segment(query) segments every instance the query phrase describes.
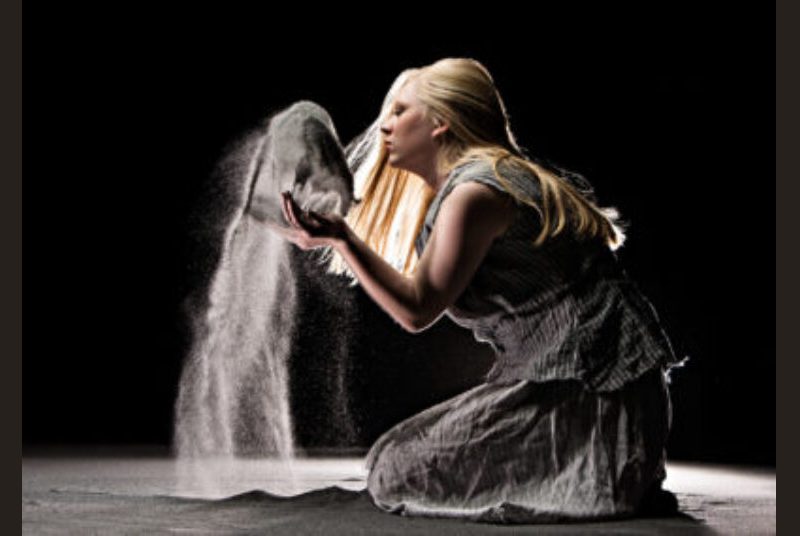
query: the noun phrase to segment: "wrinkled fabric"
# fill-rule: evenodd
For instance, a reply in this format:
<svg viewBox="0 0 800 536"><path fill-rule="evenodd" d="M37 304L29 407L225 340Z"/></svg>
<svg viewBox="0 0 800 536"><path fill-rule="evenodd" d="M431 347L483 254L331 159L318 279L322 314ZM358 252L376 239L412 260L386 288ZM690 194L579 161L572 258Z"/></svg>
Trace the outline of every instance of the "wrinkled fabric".
<svg viewBox="0 0 800 536"><path fill-rule="evenodd" d="M652 370L618 391L603 393L592 392L576 381L535 382L524 379L511 384L485 383L403 421L381 436L367 454L368 490L376 506L388 512L410 516L453 517L489 523L534 523L633 516L646 492L658 488L665 477L664 446L671 421L671 408L663 371Z"/></svg>
<svg viewBox="0 0 800 536"><path fill-rule="evenodd" d="M450 517L493 523L529 523L590 520L634 515L663 493L665 452L671 417L666 371L678 361L651 305L625 273L610 248L599 242L578 242L566 232L546 241L540 248L531 243L542 227L539 214L520 202L509 230L495 240L465 291L445 313L457 324L471 330L477 340L491 345L498 359L483 384L401 422L380 437L367 455L368 490L375 504L384 511L415 516ZM470 162L455 169L434 198L414 246L421 256L444 198L459 184L474 180L508 193L487 162ZM540 185L530 171L505 167L500 170L511 186L541 202Z"/></svg>
<svg viewBox="0 0 800 536"><path fill-rule="evenodd" d="M549 239L538 248L531 243L541 230L541 218L533 208L516 201L516 216L508 230L495 240L468 286L445 314L457 324L472 331L477 341L490 344L498 359L485 381L511 382L522 379L540 381L577 379L597 391L613 391L656 367L670 367L678 362L653 306L624 271L608 246L600 242L578 242L567 231ZM481 182L507 194L507 188L497 179L489 162L476 160L454 169L431 203L415 245L420 257L429 238L443 201L456 186L468 181ZM542 198L540 183L529 170L501 164L500 171L514 190L525 192L541 206Z"/></svg>

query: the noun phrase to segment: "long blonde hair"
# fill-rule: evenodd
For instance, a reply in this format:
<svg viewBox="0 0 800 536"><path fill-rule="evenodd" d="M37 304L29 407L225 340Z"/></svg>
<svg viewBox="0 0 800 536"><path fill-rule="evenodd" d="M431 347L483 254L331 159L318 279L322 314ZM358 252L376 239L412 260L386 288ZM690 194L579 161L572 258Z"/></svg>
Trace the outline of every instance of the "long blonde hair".
<svg viewBox="0 0 800 536"><path fill-rule="evenodd" d="M395 94L413 77L417 82L417 96L431 119L450 126L443 136L437 163L438 171L444 175L466 162L480 160L490 162L497 178L514 198L537 211L542 221L542 230L531 240L536 247L569 228L580 239L601 239L612 249L619 248L626 239L615 209L596 206L590 191L579 188L569 179L577 176L527 157L517 143L511 131L505 106L487 69L476 60L461 58L446 58L423 68L406 70L395 80L386 96L378 119L345 149L354 177L356 202L345 217L355 234L398 270L407 275L412 275L418 261L414 241L421 228L427 211L436 193L423 179L412 173L391 166L388 162L388 154L381 140L380 125L390 112ZM541 185L541 203L512 185L500 170L501 164L527 170ZM331 248L322 255L330 273L349 275L353 286L358 282L342 257Z"/></svg>

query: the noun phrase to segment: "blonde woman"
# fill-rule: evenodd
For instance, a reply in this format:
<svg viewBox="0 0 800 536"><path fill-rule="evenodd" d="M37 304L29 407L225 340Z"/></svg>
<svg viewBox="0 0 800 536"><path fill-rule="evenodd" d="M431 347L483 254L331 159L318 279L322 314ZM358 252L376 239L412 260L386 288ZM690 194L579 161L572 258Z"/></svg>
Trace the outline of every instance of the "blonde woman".
<svg viewBox="0 0 800 536"><path fill-rule="evenodd" d="M278 231L301 249L325 248L331 272L351 276L404 330L421 332L445 314L494 349L498 360L481 385L403 421L380 437L367 455L368 490L376 506L389 512L505 523L595 519L637 515L676 508L675 496L661 489L671 411L665 373L677 360L653 308L620 267L613 251L625 240L613 210L598 207L590 187L582 178L526 156L512 137L504 104L487 69L475 60L450 58L402 73L392 86L377 122L347 149L359 201L344 218L300 209L289 193L283 193L283 211L289 226Z"/></svg>

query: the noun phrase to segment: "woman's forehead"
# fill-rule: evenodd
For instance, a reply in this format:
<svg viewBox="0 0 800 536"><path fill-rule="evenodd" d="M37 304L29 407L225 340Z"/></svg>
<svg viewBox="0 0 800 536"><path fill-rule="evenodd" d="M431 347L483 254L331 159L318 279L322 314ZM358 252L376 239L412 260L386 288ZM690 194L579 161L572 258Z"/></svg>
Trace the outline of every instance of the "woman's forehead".
<svg viewBox="0 0 800 536"><path fill-rule="evenodd" d="M412 79L402 86L395 96L394 100L396 104L401 104L407 106L417 102L416 93L416 80Z"/></svg>

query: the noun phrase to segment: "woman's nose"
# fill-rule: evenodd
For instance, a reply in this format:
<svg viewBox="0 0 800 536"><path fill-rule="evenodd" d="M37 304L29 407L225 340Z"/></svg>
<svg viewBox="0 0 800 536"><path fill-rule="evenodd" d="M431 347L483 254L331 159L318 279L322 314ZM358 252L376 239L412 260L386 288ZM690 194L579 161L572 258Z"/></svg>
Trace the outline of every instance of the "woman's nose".
<svg viewBox="0 0 800 536"><path fill-rule="evenodd" d="M385 135L388 135L391 131L391 127L390 120L386 120L381 124L380 128L381 132Z"/></svg>

